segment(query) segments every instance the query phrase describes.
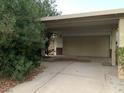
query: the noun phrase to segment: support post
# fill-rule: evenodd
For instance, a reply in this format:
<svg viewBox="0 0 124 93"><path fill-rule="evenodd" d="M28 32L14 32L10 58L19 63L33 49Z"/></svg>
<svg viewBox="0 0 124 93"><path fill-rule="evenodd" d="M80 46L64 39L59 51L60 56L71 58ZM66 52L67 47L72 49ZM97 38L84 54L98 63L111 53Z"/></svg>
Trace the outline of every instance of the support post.
<svg viewBox="0 0 124 93"><path fill-rule="evenodd" d="M115 66L116 64L116 34L117 30L113 30L111 35L111 39L112 47L111 45L112 49L112 65Z"/></svg>
<svg viewBox="0 0 124 93"><path fill-rule="evenodd" d="M121 18L119 21L119 47L124 47L124 18ZM124 70L122 70L120 65L118 65L118 74L120 79L124 79Z"/></svg>

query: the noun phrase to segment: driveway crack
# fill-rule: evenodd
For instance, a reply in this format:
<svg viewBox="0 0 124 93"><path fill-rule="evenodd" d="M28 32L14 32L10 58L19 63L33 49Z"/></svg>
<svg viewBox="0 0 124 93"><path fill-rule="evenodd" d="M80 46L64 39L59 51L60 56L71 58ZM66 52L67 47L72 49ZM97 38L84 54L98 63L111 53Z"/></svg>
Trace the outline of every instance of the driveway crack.
<svg viewBox="0 0 124 93"><path fill-rule="evenodd" d="M51 81L63 71L69 66L75 62L72 62L66 66L58 72L52 77L41 86L36 89L33 93L35 93L41 88L47 84Z"/></svg>

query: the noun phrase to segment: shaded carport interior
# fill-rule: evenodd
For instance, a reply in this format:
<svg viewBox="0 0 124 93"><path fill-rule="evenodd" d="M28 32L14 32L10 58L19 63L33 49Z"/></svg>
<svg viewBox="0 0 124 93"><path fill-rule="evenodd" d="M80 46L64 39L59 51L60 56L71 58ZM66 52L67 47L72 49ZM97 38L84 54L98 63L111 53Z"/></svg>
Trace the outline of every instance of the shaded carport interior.
<svg viewBox="0 0 124 93"><path fill-rule="evenodd" d="M78 14L72 15L68 15L52 17L48 17L42 18L42 20L45 24L46 29L47 31L56 33L60 35L63 39L63 41L60 40L62 44L56 44L56 48L61 48L63 49L63 53L64 55L85 56L104 57L111 57L112 55L112 35L113 31L117 30L118 29L118 25L119 19L120 18L124 16L124 12L123 8L122 10L118 9L120 10L116 10L110 11L111 10L98 12L88 13ZM115 40L115 45L113 46L116 46L116 42ZM86 41L83 43L81 42ZM117 41L117 38L116 39Z"/></svg>

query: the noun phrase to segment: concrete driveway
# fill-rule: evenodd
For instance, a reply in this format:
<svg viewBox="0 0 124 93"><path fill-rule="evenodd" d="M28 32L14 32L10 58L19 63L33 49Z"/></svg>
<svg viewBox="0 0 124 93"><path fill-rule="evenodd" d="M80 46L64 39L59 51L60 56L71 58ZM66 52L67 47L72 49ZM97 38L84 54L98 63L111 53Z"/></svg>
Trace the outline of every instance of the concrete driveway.
<svg viewBox="0 0 124 93"><path fill-rule="evenodd" d="M109 87L109 75L115 71L116 70L115 67L108 66L104 66L100 63L96 62L87 62L89 63L81 62L73 62L69 61L71 62L44 62L43 64L47 67L44 72L40 74L32 81L23 83L24 84L20 84L6 92L7 93L113 93L111 87Z"/></svg>

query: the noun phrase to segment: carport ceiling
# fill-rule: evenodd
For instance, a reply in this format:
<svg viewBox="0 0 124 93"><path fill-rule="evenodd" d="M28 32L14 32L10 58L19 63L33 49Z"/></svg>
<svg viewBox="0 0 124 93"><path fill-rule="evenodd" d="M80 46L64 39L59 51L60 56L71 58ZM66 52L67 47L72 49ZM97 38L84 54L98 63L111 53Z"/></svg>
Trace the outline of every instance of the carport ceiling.
<svg viewBox="0 0 124 93"><path fill-rule="evenodd" d="M49 29L49 31L54 30L65 30L65 29L67 30L71 28L76 29L82 29L91 28L89 29L96 28L106 28L104 27L111 29L117 28L118 27L119 19L124 16L124 9L115 9L117 10L113 10L101 11L97 12L83 13L79 14L65 15L59 16L47 17L41 18L41 20L44 24L45 22L45 26L48 32Z"/></svg>
<svg viewBox="0 0 124 93"><path fill-rule="evenodd" d="M94 31L92 30L97 31L95 30L100 31L106 31L104 30L108 31L112 31L112 30L117 28L118 26L118 24L119 20L117 19L113 19L109 20L111 19L101 20L103 19L99 20L101 19L98 20L94 19L95 20L91 19L93 20L87 20L79 19L81 20L74 19L72 20L64 20L52 22L49 22L45 24L47 28L47 31Z"/></svg>
<svg viewBox="0 0 124 93"><path fill-rule="evenodd" d="M67 19L69 20L64 20L54 21L46 22L45 24L48 30L49 28L50 30L53 29L58 29L69 28L73 28L71 27L75 28L79 27L78 28L82 27L83 28L88 27L91 26L89 27L100 26L109 26L113 28L113 27L117 27L118 23L118 19L103 19L105 20L101 19L96 19L88 20L84 19L86 20L82 19L78 20L80 19Z"/></svg>

